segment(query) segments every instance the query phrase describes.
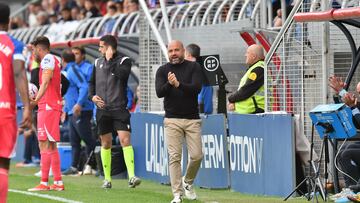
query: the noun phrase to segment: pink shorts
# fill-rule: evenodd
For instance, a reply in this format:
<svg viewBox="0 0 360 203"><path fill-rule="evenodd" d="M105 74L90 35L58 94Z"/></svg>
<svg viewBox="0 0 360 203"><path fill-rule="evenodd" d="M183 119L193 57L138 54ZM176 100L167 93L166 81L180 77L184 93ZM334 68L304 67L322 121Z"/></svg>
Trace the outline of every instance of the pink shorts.
<svg viewBox="0 0 360 203"><path fill-rule="evenodd" d="M48 110L39 110L37 119L38 121L37 125L38 129L38 140L40 141L44 141L48 140L52 142L59 142L60 140L60 119L61 113L60 111Z"/></svg>
<svg viewBox="0 0 360 203"><path fill-rule="evenodd" d="M17 138L17 126L16 119L7 119L5 120L1 120L0 129L0 157L5 158L10 158L12 155L13 154Z"/></svg>

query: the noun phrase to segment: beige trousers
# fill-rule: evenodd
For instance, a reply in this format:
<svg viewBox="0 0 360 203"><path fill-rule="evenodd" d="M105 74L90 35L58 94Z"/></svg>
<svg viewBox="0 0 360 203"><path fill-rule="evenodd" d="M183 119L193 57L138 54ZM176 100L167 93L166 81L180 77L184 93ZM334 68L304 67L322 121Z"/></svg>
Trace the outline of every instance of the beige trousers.
<svg viewBox="0 0 360 203"><path fill-rule="evenodd" d="M184 138L185 138L189 155L190 156L187 167L185 175L185 182L191 184L193 183L201 163L203 157L201 135L201 119L187 119L165 118L164 121L165 138L167 143L167 147L169 156L169 165L170 179L173 195L183 195L182 182L181 162L182 154L182 149Z"/></svg>

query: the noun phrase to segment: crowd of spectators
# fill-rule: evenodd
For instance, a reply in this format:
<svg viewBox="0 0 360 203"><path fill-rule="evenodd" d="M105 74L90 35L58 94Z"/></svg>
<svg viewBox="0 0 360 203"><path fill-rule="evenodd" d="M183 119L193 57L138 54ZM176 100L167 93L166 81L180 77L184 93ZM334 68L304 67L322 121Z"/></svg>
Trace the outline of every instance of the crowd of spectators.
<svg viewBox="0 0 360 203"><path fill-rule="evenodd" d="M26 20L25 20L18 16L11 18L10 28L13 29L28 27L32 27L44 25L54 23L62 23L75 20L79 20L103 16L115 16L119 14L126 14L140 10L139 9L139 4L138 0L39 0L38 2L32 3L28 6L27 11L28 14Z"/></svg>
<svg viewBox="0 0 360 203"><path fill-rule="evenodd" d="M81 20L83 19L104 16L112 17L121 14L126 14L137 11L140 9L139 0L39 0L36 2L30 4L27 8L26 14L13 17L10 21L10 29L32 27L55 23L62 23L75 20ZM183 4L200 0L165 0L166 5ZM145 0L149 8L159 8L160 6L159 0Z"/></svg>

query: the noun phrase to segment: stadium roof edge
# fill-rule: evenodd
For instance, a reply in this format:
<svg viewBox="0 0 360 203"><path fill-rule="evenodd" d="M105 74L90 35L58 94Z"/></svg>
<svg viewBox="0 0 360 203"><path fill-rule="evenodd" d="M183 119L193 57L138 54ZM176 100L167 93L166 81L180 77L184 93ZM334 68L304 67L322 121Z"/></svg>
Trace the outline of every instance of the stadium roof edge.
<svg viewBox="0 0 360 203"><path fill-rule="evenodd" d="M336 9L332 9L327 11L317 12L309 12L299 13L295 14L294 19L297 22L318 22L323 21L342 20L360 18L360 7L351 7L353 8Z"/></svg>

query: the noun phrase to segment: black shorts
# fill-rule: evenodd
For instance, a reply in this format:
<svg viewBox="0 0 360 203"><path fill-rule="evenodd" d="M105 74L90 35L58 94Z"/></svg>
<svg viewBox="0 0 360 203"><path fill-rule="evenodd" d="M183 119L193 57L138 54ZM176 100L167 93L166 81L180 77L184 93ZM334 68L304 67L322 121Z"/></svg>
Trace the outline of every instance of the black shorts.
<svg viewBox="0 0 360 203"><path fill-rule="evenodd" d="M106 111L98 110L96 114L97 126L99 135L103 135L108 133L112 133L115 129L115 131L127 131L131 132L130 119L130 114L127 110L125 111Z"/></svg>

